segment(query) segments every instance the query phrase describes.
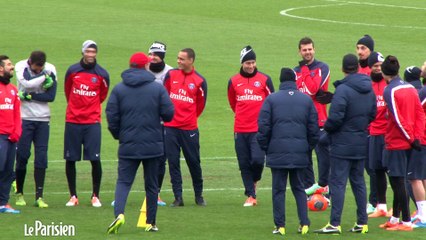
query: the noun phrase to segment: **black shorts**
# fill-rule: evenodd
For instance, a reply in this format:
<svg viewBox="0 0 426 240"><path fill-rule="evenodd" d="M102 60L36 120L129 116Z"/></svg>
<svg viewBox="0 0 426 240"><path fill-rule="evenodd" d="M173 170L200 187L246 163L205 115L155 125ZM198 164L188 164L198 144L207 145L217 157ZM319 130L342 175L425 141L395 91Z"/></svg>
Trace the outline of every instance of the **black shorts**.
<svg viewBox="0 0 426 240"><path fill-rule="evenodd" d="M408 162L408 158L411 150L386 150L385 149L383 158L384 166L385 166L387 170L388 176L395 177L405 177L407 173Z"/></svg>
<svg viewBox="0 0 426 240"><path fill-rule="evenodd" d="M369 154L368 158L369 162L369 167L373 170L381 170L385 169L385 167L383 161L383 153L385 148L384 135L378 135L376 136L370 136L369 139Z"/></svg>
<svg viewBox="0 0 426 240"><path fill-rule="evenodd" d="M411 153L409 160L408 158L408 163L407 178L410 180L425 180L426 178L426 146L422 146L422 150L420 151L412 150Z"/></svg>
<svg viewBox="0 0 426 240"><path fill-rule="evenodd" d="M68 161L81 161L82 145L83 147L83 159L93 161L100 161L101 131L101 127L100 123L90 124L76 124L67 122L65 126L64 145L64 159Z"/></svg>

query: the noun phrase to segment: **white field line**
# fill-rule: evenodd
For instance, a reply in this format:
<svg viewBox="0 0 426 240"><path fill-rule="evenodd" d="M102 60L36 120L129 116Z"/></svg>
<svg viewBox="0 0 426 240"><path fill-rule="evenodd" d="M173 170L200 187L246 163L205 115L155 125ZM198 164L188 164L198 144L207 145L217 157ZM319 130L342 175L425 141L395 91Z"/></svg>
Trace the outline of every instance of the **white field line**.
<svg viewBox="0 0 426 240"><path fill-rule="evenodd" d="M371 23L350 22L333 20L308 17L299 16L290 14L289 12L296 10L312 8L326 7L339 6L343 6L353 4L376 6L395 8L411 9L420 10L426 10L426 8L413 7L405 6L401 6L385 4L379 4L364 2L341 1L335 0L324 0L330 2L335 2L336 4L319 5L311 6L300 7L285 9L279 12L281 15L289 17L294 18L312 21L324 22L338 24L343 24L358 25L372 27L391 27L395 28L416 29L426 29L426 27L414 26L390 25Z"/></svg>
<svg viewBox="0 0 426 240"><path fill-rule="evenodd" d="M236 157L235 156L231 157L229 156L226 156L222 157L201 157L201 160L231 160L235 159L236 161ZM64 160L48 160L48 163L63 163L66 161ZM114 160L108 159L107 160L101 159L101 162L117 162L118 160L119 159ZM183 161L186 159L184 158L180 158L181 161Z"/></svg>

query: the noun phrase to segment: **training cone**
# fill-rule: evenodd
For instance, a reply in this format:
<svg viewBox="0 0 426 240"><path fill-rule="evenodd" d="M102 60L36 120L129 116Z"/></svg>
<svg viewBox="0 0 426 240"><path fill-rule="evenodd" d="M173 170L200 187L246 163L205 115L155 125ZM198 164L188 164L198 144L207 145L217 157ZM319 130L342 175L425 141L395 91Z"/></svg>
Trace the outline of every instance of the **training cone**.
<svg viewBox="0 0 426 240"><path fill-rule="evenodd" d="M147 216L146 213L146 197L145 197L140 210L140 213L137 225L137 227L144 228L147 226L146 221Z"/></svg>

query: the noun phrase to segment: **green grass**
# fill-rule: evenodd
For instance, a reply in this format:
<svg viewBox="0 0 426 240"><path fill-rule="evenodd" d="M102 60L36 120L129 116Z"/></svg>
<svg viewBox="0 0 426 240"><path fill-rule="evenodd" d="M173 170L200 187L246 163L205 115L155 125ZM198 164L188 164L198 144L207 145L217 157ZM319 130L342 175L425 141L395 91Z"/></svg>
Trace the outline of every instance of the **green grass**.
<svg viewBox="0 0 426 240"><path fill-rule="evenodd" d="M244 197L233 145L233 115L227 102L226 91L228 78L239 70L239 51L247 44L252 45L257 54L258 69L270 75L277 89L279 83L278 76L282 66L293 67L299 60L297 45L300 38L310 35L315 41L317 58L329 64L332 82L341 78L341 59L346 53L355 52L355 43L365 33L372 35L376 43L375 49L386 55L393 54L401 60L401 74L406 66L421 65L425 59L424 37L426 4L422 1L371 0L372 5L320 0L303 2L294 0L199 1L147 0L143 1L81 0L66 1L52 0L37 1L22 0L3 3L0 12L2 16L0 53L9 55L14 63L28 57L31 51L38 49L44 50L48 56L48 61L56 65L59 76L59 85L56 101L51 105L52 111L51 132L49 155L50 162L46 180L45 198L51 207L47 209L39 209L29 206L21 208L22 215L0 215L0 228L2 239L20 239L24 237L24 225L34 225L35 219L47 224L54 223L72 224L76 226L76 239L263 239L275 237L271 233L273 227L271 197L271 179L269 169L265 169L259 192L259 206L254 208L242 208ZM90 163L79 163L77 169L79 198L81 205L75 208L64 208L68 197L62 153L65 112L65 99L63 91L63 77L68 66L80 60L81 43L87 39L94 39L99 45L98 62L110 72L112 86L119 82L121 72L127 68L129 56L137 51L146 51L154 39L167 43L166 63L176 66L176 53L182 48L193 47L197 55L195 67L208 80L209 92L206 110L199 120L202 162L208 206L204 208L195 207L187 167L183 166L185 207L178 209L163 207L159 208L157 220L160 231L156 233L146 233L136 227L140 205L144 196L142 175L138 174L126 207L126 222L117 236L106 236L106 229L113 219L113 209L109 205L113 198L116 176L116 155L117 145L103 123L102 154L104 174L101 191L102 209L91 208L89 200L91 188ZM370 233L365 236L343 233L342 237L350 239L423 239L424 230L416 230L412 233L389 233L376 227L385 219L373 219L369 221ZM287 200L287 237L294 239L327 239L335 237L310 234L304 238L295 233L298 225L293 195L288 191ZM355 221L355 205L352 193L348 187L342 222L343 230L349 229ZM385 27L323 22L280 16L280 10L296 8L288 14L326 20L367 24L381 24ZM327 223L329 215L328 211L317 213L310 212L311 229L318 229ZM25 189L27 202L31 204L33 197L32 165L29 167ZM169 178L166 176L162 197L169 204L173 199ZM310 5L331 5L326 7L304 8ZM415 8L396 8L388 5L410 6ZM392 199L389 189L388 194L389 203Z"/></svg>

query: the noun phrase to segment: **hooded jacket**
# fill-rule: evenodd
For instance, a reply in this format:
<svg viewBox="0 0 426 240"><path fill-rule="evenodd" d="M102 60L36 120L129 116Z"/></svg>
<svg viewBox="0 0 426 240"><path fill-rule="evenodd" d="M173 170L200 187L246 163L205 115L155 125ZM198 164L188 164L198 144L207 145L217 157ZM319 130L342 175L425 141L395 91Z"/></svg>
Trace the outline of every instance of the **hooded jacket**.
<svg viewBox="0 0 426 240"><path fill-rule="evenodd" d="M107 103L106 112L108 124L108 128L114 138L119 140L119 145L118 154L119 158L133 159L137 160L164 156L164 147L163 128L160 121L168 122L172 120L174 112L174 107L164 87L155 81L155 76L143 69L138 69L132 68L125 71L121 74L123 81L115 86Z"/></svg>
<svg viewBox="0 0 426 240"><path fill-rule="evenodd" d="M425 123L424 114L417 91L412 85L403 81L399 76L395 76L389 83L384 92L384 97L387 105L388 113L388 119L387 130L385 136L385 144L387 150L406 150L411 149L411 144L415 139L422 140L424 133Z"/></svg>
<svg viewBox="0 0 426 240"><path fill-rule="evenodd" d="M309 166L309 154L318 142L319 136L318 116L313 100L307 95L298 91L294 82L286 81L281 83L279 91L268 96L263 104L259 114L258 123L259 128L257 138L259 145L266 153L266 166L272 168L304 168Z"/></svg>
<svg viewBox="0 0 426 240"><path fill-rule="evenodd" d="M374 121L376 114L376 99L369 76L357 73L348 75L343 79L334 83L336 90L332 100L328 118L323 128L328 132L331 139L331 145L330 156L340 158L358 160L367 158L367 128L370 122Z"/></svg>

